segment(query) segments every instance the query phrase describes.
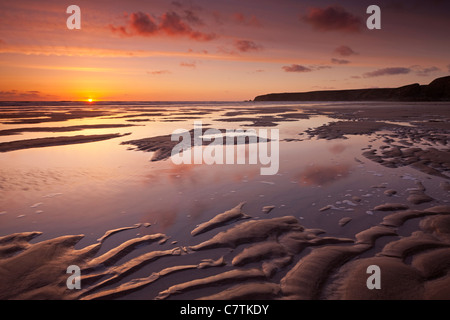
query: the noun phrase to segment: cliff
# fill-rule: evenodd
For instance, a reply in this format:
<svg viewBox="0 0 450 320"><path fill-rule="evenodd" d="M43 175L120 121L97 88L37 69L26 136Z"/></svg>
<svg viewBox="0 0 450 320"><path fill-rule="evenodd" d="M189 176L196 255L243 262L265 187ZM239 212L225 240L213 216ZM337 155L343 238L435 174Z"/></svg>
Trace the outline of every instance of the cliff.
<svg viewBox="0 0 450 320"><path fill-rule="evenodd" d="M258 96L253 101L450 101L450 76L434 79L429 85L412 84L396 88L385 88L363 89L316 91L292 93L275 93Z"/></svg>

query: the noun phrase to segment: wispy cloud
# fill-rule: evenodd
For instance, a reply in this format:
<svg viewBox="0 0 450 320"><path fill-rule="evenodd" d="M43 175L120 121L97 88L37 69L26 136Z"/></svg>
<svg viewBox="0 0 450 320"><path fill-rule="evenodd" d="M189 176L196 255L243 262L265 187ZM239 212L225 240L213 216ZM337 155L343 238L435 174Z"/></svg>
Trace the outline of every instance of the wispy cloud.
<svg viewBox="0 0 450 320"><path fill-rule="evenodd" d="M181 2L177 1L172 1L171 4L172 5L176 7L180 7L179 8L183 7L183 4Z"/></svg>
<svg viewBox="0 0 450 320"><path fill-rule="evenodd" d="M369 78L383 76L399 75L404 74L408 74L412 71L411 70L410 68L398 67L390 67L386 68L378 69L377 70L370 72L364 73L363 76L365 78Z"/></svg>
<svg viewBox="0 0 450 320"><path fill-rule="evenodd" d="M152 75L158 75L171 74L171 71L167 70L158 70L154 71L147 71L147 74Z"/></svg>
<svg viewBox="0 0 450 320"><path fill-rule="evenodd" d="M354 55L358 55L357 54L353 49L348 46L344 45L342 45L338 47L334 50L334 53L338 54L338 55L346 57Z"/></svg>
<svg viewBox="0 0 450 320"><path fill-rule="evenodd" d="M15 101L20 100L24 101L31 100L56 100L60 98L56 97L58 96L45 94L40 91L32 90L27 91L13 90L8 90L4 91L0 91L0 100L6 101L10 100L11 101Z"/></svg>
<svg viewBox="0 0 450 320"><path fill-rule="evenodd" d="M286 72L294 72L301 73L314 71L312 69L302 65L294 64L289 65L291 66L283 66L282 69Z"/></svg>
<svg viewBox="0 0 450 320"><path fill-rule="evenodd" d="M308 66L296 64L290 64L292 65L284 66L281 68L286 72L293 72L302 73L307 72L318 71L324 69L330 69L331 67L332 66L322 65L308 65Z"/></svg>
<svg viewBox="0 0 450 320"><path fill-rule="evenodd" d="M246 16L242 13L238 12L232 15L232 21L236 23L245 26L257 27L261 27L263 25L262 24L259 19L254 16L255 15Z"/></svg>
<svg viewBox="0 0 450 320"><path fill-rule="evenodd" d="M182 67L192 68L196 68L196 63L195 61L193 62L181 62L180 65Z"/></svg>
<svg viewBox="0 0 450 320"><path fill-rule="evenodd" d="M263 49L264 48L260 45L259 45L252 41L248 40L236 40L235 39L234 46L238 51L242 52L259 51Z"/></svg>
<svg viewBox="0 0 450 320"><path fill-rule="evenodd" d="M188 23L189 22L191 25L200 26L204 26L205 24L203 20L192 10L185 10L184 13L184 17Z"/></svg>
<svg viewBox="0 0 450 320"><path fill-rule="evenodd" d="M434 66L428 67L424 67L417 65L415 65L410 68L415 71L416 75L421 76L428 76L436 72L441 71L438 67Z"/></svg>
<svg viewBox="0 0 450 320"><path fill-rule="evenodd" d="M331 31L354 32L358 32L362 29L363 25L362 19L345 10L342 6L334 5L324 8L320 8L316 7L310 8L307 14L301 17L301 19L312 26L314 30L321 31Z"/></svg>
<svg viewBox="0 0 450 320"><path fill-rule="evenodd" d="M383 76L399 75L406 74L414 73L418 76L429 76L436 72L442 71L438 67L434 66L429 67L425 67L418 65L414 65L408 68L402 67L392 67L379 69L371 72L364 73L363 76L365 78L369 78Z"/></svg>
<svg viewBox="0 0 450 320"><path fill-rule="evenodd" d="M332 58L331 61L331 63L340 65L349 64L350 62L349 60L341 59Z"/></svg>

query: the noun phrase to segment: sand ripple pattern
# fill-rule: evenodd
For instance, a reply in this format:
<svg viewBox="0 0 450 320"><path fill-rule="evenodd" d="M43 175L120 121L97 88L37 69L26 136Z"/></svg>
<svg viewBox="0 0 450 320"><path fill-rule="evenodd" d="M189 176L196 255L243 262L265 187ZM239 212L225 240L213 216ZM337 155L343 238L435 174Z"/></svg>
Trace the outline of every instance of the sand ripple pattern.
<svg viewBox="0 0 450 320"><path fill-rule="evenodd" d="M165 234L156 233L130 239L99 255L102 245L117 234L127 230L141 228L140 224L108 231L95 243L81 249L74 248L84 235L70 235L44 241L31 243L33 239L40 236L41 232L26 232L0 237L0 299L103 299L126 298L131 293L145 289L146 299L308 299L450 299L450 206L437 206L422 210L400 210L386 215L381 223L358 233L352 238L338 238L325 235L325 230L305 228L294 216L287 216L262 219L253 217L243 211L246 203L240 203L235 207L203 223L193 230L190 236L194 240L200 237L204 240L190 246L176 246L169 249L157 248L169 240ZM74 264L80 266L82 290L69 290L66 286L66 267ZM377 264L382 271L381 290L367 290L367 266ZM419 229L408 236L399 237L398 232L405 222L415 218L420 218ZM376 240L389 236L393 240L375 250ZM147 267L157 262L160 270L146 274ZM134 254L137 248L146 248L143 254Z"/></svg>

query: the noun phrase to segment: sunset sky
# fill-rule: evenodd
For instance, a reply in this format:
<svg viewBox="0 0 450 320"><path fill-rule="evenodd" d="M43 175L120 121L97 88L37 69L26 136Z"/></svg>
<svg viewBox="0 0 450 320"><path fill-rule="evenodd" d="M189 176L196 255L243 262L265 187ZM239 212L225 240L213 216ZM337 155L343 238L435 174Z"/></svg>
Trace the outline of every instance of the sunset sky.
<svg viewBox="0 0 450 320"><path fill-rule="evenodd" d="M0 0L0 100L187 100L246 100L265 93L380 87L394 87L411 83L428 84L432 79L450 74L450 43L448 34L450 30L450 1L380 1L238 0L151 0L147 1L61 0ZM381 9L381 30L366 29L367 6L377 4ZM81 8L81 30L68 30L66 8L74 3Z"/></svg>

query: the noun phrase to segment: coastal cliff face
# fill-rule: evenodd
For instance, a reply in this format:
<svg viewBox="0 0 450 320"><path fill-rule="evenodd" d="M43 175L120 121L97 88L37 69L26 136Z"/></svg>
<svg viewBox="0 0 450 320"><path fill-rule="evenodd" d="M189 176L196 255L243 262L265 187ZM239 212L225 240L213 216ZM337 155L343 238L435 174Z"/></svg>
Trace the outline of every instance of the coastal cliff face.
<svg viewBox="0 0 450 320"><path fill-rule="evenodd" d="M343 90L317 91L292 93L275 93L258 96L253 101L450 101L450 76L434 79L429 85L412 84L396 88L383 88L365 89Z"/></svg>

